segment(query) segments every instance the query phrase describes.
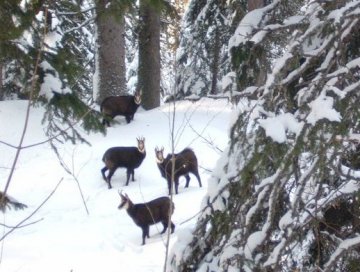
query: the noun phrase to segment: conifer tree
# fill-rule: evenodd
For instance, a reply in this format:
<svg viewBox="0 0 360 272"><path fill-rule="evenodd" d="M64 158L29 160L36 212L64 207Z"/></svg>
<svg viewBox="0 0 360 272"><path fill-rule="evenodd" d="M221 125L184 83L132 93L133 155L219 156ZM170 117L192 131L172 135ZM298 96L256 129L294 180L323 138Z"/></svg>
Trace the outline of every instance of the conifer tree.
<svg viewBox="0 0 360 272"><path fill-rule="evenodd" d="M90 29L90 25L81 28L83 23L91 19L91 12L82 12L80 3L67 0L58 2L50 1L6 1L1 2L0 9L2 14L1 19L6 27L2 29L0 44L0 59L3 75L1 88L3 96L8 99L15 98L30 99L35 102L45 104L47 109L44 120L48 122L48 136L61 134L67 139L75 140L77 139L84 140L72 125L76 122L80 122L86 130L103 130L97 114L89 108L88 102L92 94L89 88L92 77L89 72L89 64L92 60ZM70 125L70 130L60 130L64 123ZM32 92L32 97L28 96ZM86 1L82 1L84 5Z"/></svg>
<svg viewBox="0 0 360 272"><path fill-rule="evenodd" d="M228 41L239 20L243 15L246 9L246 1L191 1L184 17L182 31L180 35L180 43L177 60L177 72L176 76L177 96L181 97L193 94L203 96L209 94L216 94L231 90L231 86L227 83L226 87L221 80L224 76L231 72L231 65L227 51ZM231 78L231 74L227 76Z"/></svg>
<svg viewBox="0 0 360 272"><path fill-rule="evenodd" d="M0 22L2 26L0 29L0 86L0 98L3 99L14 96L25 97L29 90L29 85L28 83L31 78L32 73L34 69L34 64L33 60L36 55L35 44L28 44L23 38L24 31L31 31L30 26L35 20L35 24L34 28L37 27L35 15L41 7L39 3L30 4L25 2L21 8L20 1L15 1L5 0L0 3ZM35 35L34 31L29 34L31 35ZM35 39L33 43L37 43Z"/></svg>
<svg viewBox="0 0 360 272"><path fill-rule="evenodd" d="M108 96L115 95L123 95L127 93L125 60L126 56L125 47L125 15L127 11L131 6L133 1L119 1L97 0L95 1L96 9L97 41L97 59L96 66L97 81L94 87L96 91L95 95L96 99L99 103Z"/></svg>
<svg viewBox="0 0 360 272"><path fill-rule="evenodd" d="M160 65L161 61L160 56L160 13L161 9L159 5L161 4L160 1L153 1L154 3L148 0L140 0L139 7L139 56L138 79L138 87L142 93L142 105L147 110L160 106Z"/></svg>
<svg viewBox="0 0 360 272"><path fill-rule="evenodd" d="M178 33L174 31L174 27L179 21L179 15L174 5L174 1L154 0L141 0L139 7L139 31L138 35L139 45L138 89L142 91L143 105L144 109L151 109L160 106L160 96L172 91L174 78L173 80L175 47L177 47L176 41Z"/></svg>
<svg viewBox="0 0 360 272"><path fill-rule="evenodd" d="M238 90L242 95L239 105L239 114L231 128L229 145L209 182L208 195L203 199L202 211L196 226L189 237L183 237L173 246L172 271L357 271L360 265L359 260L360 231L359 224L359 131L360 74L359 25L360 1L283 1L279 0L261 9L254 10L243 18L229 42L232 62L238 85Z"/></svg>

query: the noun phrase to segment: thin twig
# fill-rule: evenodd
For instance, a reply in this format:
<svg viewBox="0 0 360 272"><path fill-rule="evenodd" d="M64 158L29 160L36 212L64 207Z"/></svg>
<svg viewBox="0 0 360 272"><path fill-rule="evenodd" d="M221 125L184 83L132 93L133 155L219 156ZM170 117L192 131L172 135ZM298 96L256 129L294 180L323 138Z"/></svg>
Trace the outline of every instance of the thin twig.
<svg viewBox="0 0 360 272"><path fill-rule="evenodd" d="M73 152L72 161L72 170L69 169L69 168L63 159L60 155L55 145L51 142L50 143L50 144L58 159L60 164L67 173L72 176L76 183L80 193L82 200L83 204L88 215L89 215L89 211L86 203L84 195L81 188L80 183L77 177L74 172L75 172L74 161L74 154Z"/></svg>
<svg viewBox="0 0 360 272"><path fill-rule="evenodd" d="M175 170L175 138L174 140L175 135L175 131L176 109L176 100L174 99L172 104L173 106L172 116L171 120L169 119L170 124L169 125L170 129L171 149L172 155L171 160L172 164L170 188L170 202L171 202L168 219L168 226L171 226L171 220L173 212L173 190L174 186ZM170 237L171 233L171 228L168 228L167 232L167 236L165 252L164 269L163 271L166 272L167 270L167 265L169 254ZM174 96L175 98L176 88L176 84L174 87Z"/></svg>
<svg viewBox="0 0 360 272"><path fill-rule="evenodd" d="M10 229L18 228L16 229L27 227L31 225L35 224L43 220L44 220L44 218L40 218L42 219L39 219L35 221L22 225L12 226L7 225L3 223L0 223L0 226L2 226L6 228L12 228Z"/></svg>
<svg viewBox="0 0 360 272"><path fill-rule="evenodd" d="M200 214L204 211L207 207L199 211L194 215L191 217L180 223L180 225L182 225L188 222L199 215Z"/></svg>

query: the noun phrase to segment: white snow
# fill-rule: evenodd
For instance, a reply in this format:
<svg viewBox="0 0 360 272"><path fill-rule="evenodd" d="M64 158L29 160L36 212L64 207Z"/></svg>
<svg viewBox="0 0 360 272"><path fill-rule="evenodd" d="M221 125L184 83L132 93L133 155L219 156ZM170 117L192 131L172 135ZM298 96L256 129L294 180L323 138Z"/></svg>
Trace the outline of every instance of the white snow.
<svg viewBox="0 0 360 272"><path fill-rule="evenodd" d="M43 84L41 86L39 95L46 97L48 101L49 100L53 97L54 93L54 92L63 94L67 93L71 93L71 90L67 87L63 87L63 85L61 81L58 76L58 74L51 66L47 61L43 61L40 65L45 71L52 71L55 75L51 73L46 73L43 80L44 80Z"/></svg>
<svg viewBox="0 0 360 272"><path fill-rule="evenodd" d="M249 39L253 32L259 28L261 24L265 13L278 3L278 0L276 0L270 4L263 8L255 9L247 13L241 21L236 30L234 34L229 41L229 51L233 47L239 46L240 44L244 43L249 40L257 42L264 36L259 34L259 37L253 37L253 39Z"/></svg>
<svg viewBox="0 0 360 272"><path fill-rule="evenodd" d="M164 146L166 153L170 151L169 128L171 106L165 105L150 111L141 111L136 114L133 122L127 125L123 117L116 117L120 123L109 128L106 136L99 134L84 135L92 145L79 144L74 146L69 143L57 146L64 161L78 179L89 211L88 215L82 202L78 187L73 177L65 173L48 144L44 144L22 150L13 178L8 191L9 195L28 205L27 209L18 211L8 210L2 217L1 223L13 227L34 211L54 189L57 183L63 179L53 196L27 223L41 221L14 231L1 243L1 252L0 271L30 271L87 271L137 271L163 271L165 251L164 242L166 236L157 233L162 230L162 225L150 226L150 238L146 240L146 245L141 247L141 229L135 225L126 212L117 209L120 199L117 191L123 189L135 203L145 202L160 196L167 195L167 183L161 176L156 164L154 150L155 146ZM175 209L173 220L176 226L175 233L171 235L171 245L178 239L180 244L174 250L181 250L180 245L186 246L196 219L195 215L200 211L200 206L208 186L208 179L220 155L205 139L210 137L219 148L224 150L228 142L228 127L232 106L223 100L202 99L195 103L188 101L178 103L176 108L176 153L188 146L193 148L198 158L200 175L204 186L200 189L195 178L192 174L189 188L184 188L184 179L180 179L179 194L174 196ZM0 121L2 128L0 132L0 186L3 191L14 158L15 150L1 141L15 146L19 141L25 117L27 101L0 101ZM125 186L126 173L124 169L118 169L112 179L113 189L109 190L99 171L103 167L102 156L105 150L112 146L135 146L137 136L145 136L147 155L143 163L135 172L135 181ZM24 145L28 145L43 141L45 125L41 124L43 108L31 108L30 119ZM10 229L2 226L1 236Z"/></svg>
<svg viewBox="0 0 360 272"><path fill-rule="evenodd" d="M334 98L327 96L323 91L317 98L309 103L309 105L311 109L311 111L307 118L307 122L313 125L318 121L322 119L327 119L330 121L335 121L339 122L341 121L341 117L340 113L336 111L333 107L334 103Z"/></svg>
<svg viewBox="0 0 360 272"><path fill-rule="evenodd" d="M303 123L297 121L293 114L289 113L284 113L286 114L281 114L275 117L271 117L266 119L259 119L258 122L260 126L264 128L267 136L272 138L275 142L281 143L285 142L287 139L287 132L291 132L297 134L300 132L303 126Z"/></svg>

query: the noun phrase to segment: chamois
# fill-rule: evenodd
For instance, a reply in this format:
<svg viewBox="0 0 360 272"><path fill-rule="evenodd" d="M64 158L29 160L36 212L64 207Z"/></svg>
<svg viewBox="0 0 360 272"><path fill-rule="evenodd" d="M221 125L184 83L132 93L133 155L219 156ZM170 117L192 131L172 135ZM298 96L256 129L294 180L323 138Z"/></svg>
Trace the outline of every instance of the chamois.
<svg viewBox="0 0 360 272"><path fill-rule="evenodd" d="M102 102L100 106L100 110L104 117L102 122L104 126L105 125L110 126L110 121L116 116L120 115L124 116L128 124L133 120L135 113L137 109L141 103L141 93L136 91L135 95L117 96L110 96L105 98Z"/></svg>
<svg viewBox="0 0 360 272"><path fill-rule="evenodd" d="M188 148L183 149L180 153L174 154L175 158L174 177L175 189L175 193L178 194L179 178L181 176L185 176L186 180L185 189L189 186L190 179L189 172L195 175L199 183L199 186L202 187L201 180L198 171L198 165L196 156L192 149ZM172 165L172 155L169 153L165 159L163 155L164 148L160 149L156 147L155 149L155 153L157 161L157 164L161 174L168 182L169 194L171 194Z"/></svg>
<svg viewBox="0 0 360 272"><path fill-rule="evenodd" d="M168 227L170 217L173 213L175 208L174 204L169 197L163 197L157 198L149 202L145 203L133 204L127 194L123 195L120 191L119 194L122 199L117 209L121 209L125 208L130 217L133 219L134 223L142 229L142 245L145 245L145 237L149 238L149 226L161 222L164 227L161 234L165 233L165 232ZM172 221L170 221L171 227L171 233L174 233L175 226Z"/></svg>
<svg viewBox="0 0 360 272"><path fill-rule="evenodd" d="M128 185L131 174L132 176L132 181L134 181L134 169L139 167L144 159L146 155L145 144L145 138L140 136L137 140L138 146L136 147L113 147L108 149L104 154L102 159L106 166L102 168L101 171L103 178L108 184L108 188L110 189L112 188L111 183L111 178L118 167L126 168L127 172L127 177L126 186ZM108 175L106 178L105 173L108 169L109 171Z"/></svg>

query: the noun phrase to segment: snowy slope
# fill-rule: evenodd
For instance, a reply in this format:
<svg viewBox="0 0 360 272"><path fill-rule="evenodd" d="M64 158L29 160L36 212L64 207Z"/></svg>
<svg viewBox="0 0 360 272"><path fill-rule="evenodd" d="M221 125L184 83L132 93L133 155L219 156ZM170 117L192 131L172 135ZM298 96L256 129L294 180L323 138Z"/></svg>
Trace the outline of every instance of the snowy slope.
<svg viewBox="0 0 360 272"><path fill-rule="evenodd" d="M85 135L91 146L81 144L74 146L68 143L58 146L62 158L78 179L89 210L89 216L82 201L78 186L73 177L65 172L48 143L22 150L8 194L30 206L22 211L9 211L2 215L1 223L11 226L15 225L33 212L54 189L60 180L63 180L52 197L27 223L41 220L24 228L18 229L7 237L1 245L1 256L0 271L156 271L162 271L165 251L165 237L158 234L162 229L162 224L150 227L150 238L145 246L141 246L141 229L136 226L126 212L117 209L120 199L117 191L123 189L135 203L144 202L167 194L167 185L165 180L161 177L155 161L154 147L164 146L166 155L170 150L170 125L172 106L165 105L159 108L146 112L140 110L132 123L126 124L122 117L117 118L118 123L109 128L106 136L99 134ZM171 237L171 245L175 242L177 235L193 226L197 218L186 221L198 212L202 198L207 191L207 180L220 154L209 142L213 142L219 149L224 149L227 144L231 106L225 101L202 99L196 103L188 102L179 102L176 106L176 153L187 147L193 148L198 157L200 175L203 182L203 188L199 188L196 178L192 175L189 188L184 189L184 179L180 179L179 194L174 197L175 209L173 220L176 226L175 232ZM104 166L101 159L106 149L113 146L135 146L137 136L145 136L147 154L143 163L135 172L135 182L130 182L128 187L124 186L126 174L124 169L118 169L112 179L113 190L108 190L99 170ZM25 117L26 101L0 101L0 141L15 145L19 142ZM32 108L29 125L25 140L25 145L33 144L44 140L44 127L41 123L43 108ZM14 158L15 149L0 143L0 189L3 190ZM6 233L9 229L2 226L2 233Z"/></svg>

